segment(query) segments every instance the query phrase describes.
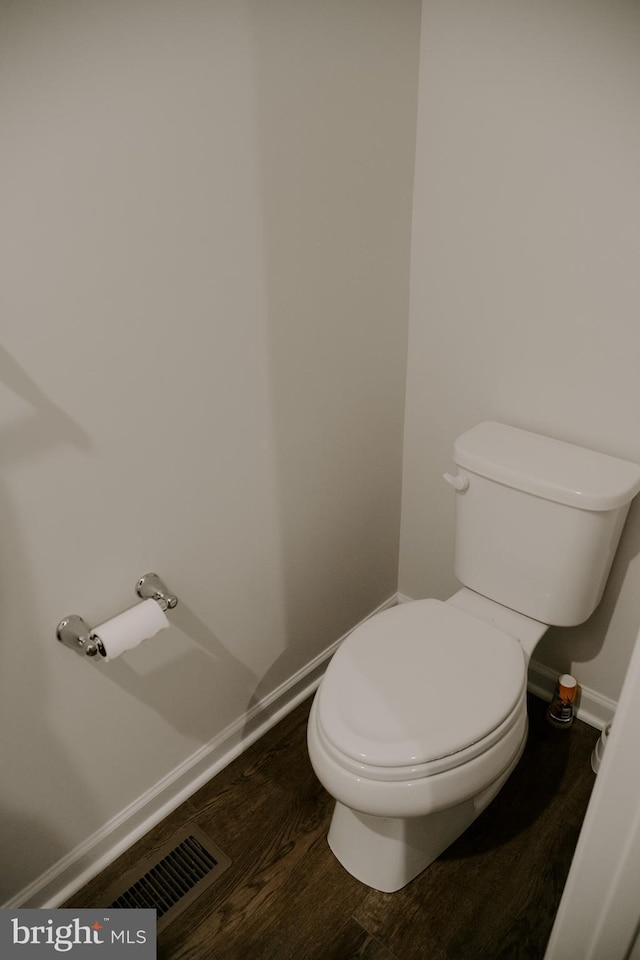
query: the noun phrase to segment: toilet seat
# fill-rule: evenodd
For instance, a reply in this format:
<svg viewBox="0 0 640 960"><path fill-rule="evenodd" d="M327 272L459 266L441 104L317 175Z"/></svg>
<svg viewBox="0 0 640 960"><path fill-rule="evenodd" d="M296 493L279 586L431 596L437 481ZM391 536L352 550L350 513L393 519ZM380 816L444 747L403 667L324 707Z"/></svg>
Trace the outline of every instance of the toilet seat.
<svg viewBox="0 0 640 960"><path fill-rule="evenodd" d="M317 729L325 751L346 770L370 780L415 780L449 770L477 757L505 737L526 711L526 670L523 650L515 638L449 604L433 599L403 604L382 612L359 626L343 643L332 659L317 694Z"/></svg>

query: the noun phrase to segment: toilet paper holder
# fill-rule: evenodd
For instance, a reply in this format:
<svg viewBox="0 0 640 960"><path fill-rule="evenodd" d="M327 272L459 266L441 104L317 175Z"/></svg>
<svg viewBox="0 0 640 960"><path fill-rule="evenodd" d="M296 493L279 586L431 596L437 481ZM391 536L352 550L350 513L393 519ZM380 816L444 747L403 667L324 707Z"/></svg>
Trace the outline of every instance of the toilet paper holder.
<svg viewBox="0 0 640 960"><path fill-rule="evenodd" d="M105 653L99 638L92 636L92 630L83 618L75 613L64 618L58 625L56 632L57 639L67 646L88 656L93 657L100 652L104 657ZM153 599L158 603L163 612L176 607L178 603L178 599L166 586L159 576L154 573L147 573L138 580L136 586L136 592L142 600Z"/></svg>

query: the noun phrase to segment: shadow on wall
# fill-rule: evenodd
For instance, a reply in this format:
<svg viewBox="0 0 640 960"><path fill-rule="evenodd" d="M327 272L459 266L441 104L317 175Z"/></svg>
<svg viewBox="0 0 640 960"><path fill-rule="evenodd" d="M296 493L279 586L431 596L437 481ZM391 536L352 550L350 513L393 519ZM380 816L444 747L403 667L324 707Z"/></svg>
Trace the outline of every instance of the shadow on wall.
<svg viewBox="0 0 640 960"><path fill-rule="evenodd" d="M618 610L619 599L632 562L640 553L640 497L636 497L631 505L601 602L592 615L585 623L575 627L551 628L542 639L534 655L534 659L555 664L559 672L573 672L574 664L591 661L598 656L604 646L614 614ZM637 628L627 637L630 651L633 645Z"/></svg>
<svg viewBox="0 0 640 960"><path fill-rule="evenodd" d="M67 445L86 450L91 449L91 442L85 431L63 411L53 404L5 348L0 345L0 382L32 409L31 417L0 427L0 466L4 467L39 456L47 449Z"/></svg>
<svg viewBox="0 0 640 960"><path fill-rule="evenodd" d="M203 721L202 703L212 703L212 717L217 696L231 697L239 702L246 700L256 688L257 678L239 659L233 656L209 627L179 597L179 605L169 614L172 628L168 642L171 648L170 658L162 665L143 675L147 659L144 645L128 652L125 659L119 658L108 663L97 663L95 668L105 672L107 677L139 702L146 704L176 730L200 743L207 743L219 731L212 729L208 732ZM197 646L178 652L184 643L176 633L177 628ZM176 691L189 691L188 701L183 697L176 699ZM157 648L164 638L164 631L156 642Z"/></svg>
<svg viewBox="0 0 640 960"><path fill-rule="evenodd" d="M44 660L38 651L37 598L33 589L27 553L13 507L9 485L3 475L0 479L0 515L2 519L2 536L0 540L0 606L3 628L0 662L1 705L0 764L2 783L0 787L0 846L2 853L0 872L0 903L68 851L68 843L45 823L29 814L29 797L49 792L54 803L65 802L77 809L79 819L90 806L90 800L50 722L49 681ZM0 346L0 382L31 408L30 416L0 428L0 464L4 473L26 459L35 459L48 448L69 445L82 449L90 449L90 441L82 429L50 401L6 349ZM30 754L30 744L45 740L48 759L46 770ZM19 591L6 588L9 583L22 585Z"/></svg>

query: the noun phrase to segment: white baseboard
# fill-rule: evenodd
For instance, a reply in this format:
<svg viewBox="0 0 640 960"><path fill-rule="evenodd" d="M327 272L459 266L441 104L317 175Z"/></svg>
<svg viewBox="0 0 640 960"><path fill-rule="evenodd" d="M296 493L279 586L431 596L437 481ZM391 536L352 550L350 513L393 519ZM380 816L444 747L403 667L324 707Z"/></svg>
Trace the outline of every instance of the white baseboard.
<svg viewBox="0 0 640 960"><path fill-rule="evenodd" d="M316 690L333 653L348 634L345 634L274 691L236 720L211 741L196 752L33 882L4 904L1 908L50 908L59 906L146 833L155 826ZM398 599L396 593L372 612L370 616L397 603Z"/></svg>

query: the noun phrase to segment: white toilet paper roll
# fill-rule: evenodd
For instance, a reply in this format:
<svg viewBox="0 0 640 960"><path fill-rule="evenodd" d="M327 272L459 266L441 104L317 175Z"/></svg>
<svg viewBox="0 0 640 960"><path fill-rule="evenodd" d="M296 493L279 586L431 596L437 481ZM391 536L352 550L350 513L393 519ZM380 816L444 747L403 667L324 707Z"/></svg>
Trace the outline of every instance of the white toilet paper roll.
<svg viewBox="0 0 640 960"><path fill-rule="evenodd" d="M154 636L161 630L169 626L169 620L155 599L147 599L94 628L91 635L101 641L105 651L105 660L111 660L126 651L138 646L141 642Z"/></svg>

